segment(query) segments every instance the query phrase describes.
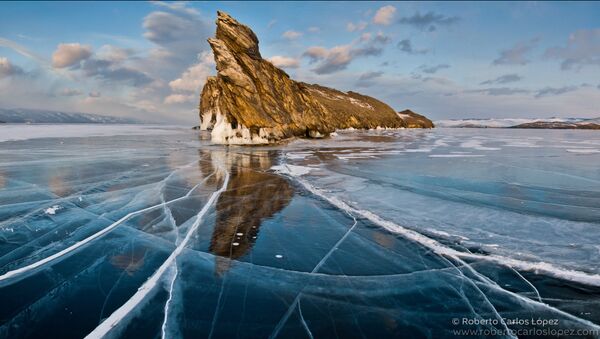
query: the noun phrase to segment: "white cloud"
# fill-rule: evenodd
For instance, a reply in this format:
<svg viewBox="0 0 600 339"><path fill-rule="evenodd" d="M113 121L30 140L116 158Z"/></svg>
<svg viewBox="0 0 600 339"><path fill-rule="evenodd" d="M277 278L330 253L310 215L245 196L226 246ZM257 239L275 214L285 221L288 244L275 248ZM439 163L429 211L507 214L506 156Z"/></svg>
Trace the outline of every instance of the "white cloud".
<svg viewBox="0 0 600 339"><path fill-rule="evenodd" d="M391 5L387 5L382 7L378 9L373 18L373 23L381 25L389 25L391 24L396 11L395 7Z"/></svg>
<svg viewBox="0 0 600 339"><path fill-rule="evenodd" d="M132 49L121 48L116 46L110 45L103 45L98 51L97 55L101 59L108 60L114 62L122 62L128 59L132 55L134 54L134 50Z"/></svg>
<svg viewBox="0 0 600 339"><path fill-rule="evenodd" d="M5 57L0 57L0 79L7 77L24 73L22 69L19 67L11 63L9 59Z"/></svg>
<svg viewBox="0 0 600 339"><path fill-rule="evenodd" d="M277 67L284 68L297 68L301 65L300 64L299 60L291 57L279 56L274 56L268 59L271 63Z"/></svg>
<svg viewBox="0 0 600 339"><path fill-rule="evenodd" d="M167 96L164 101L165 104L173 104L190 103L196 101L194 100L199 100L199 95L189 94L172 94L168 96Z"/></svg>
<svg viewBox="0 0 600 339"><path fill-rule="evenodd" d="M313 47L309 47L305 52L304 55L310 58L312 63L320 59L327 57L328 53L329 53L327 49L323 47L319 46L311 46Z"/></svg>
<svg viewBox="0 0 600 339"><path fill-rule="evenodd" d="M5 47L9 48L22 55L26 57L34 60L41 64L45 64L47 63L45 59L39 56L31 51L27 48L9 39L4 38L0 37L0 47Z"/></svg>
<svg viewBox="0 0 600 339"><path fill-rule="evenodd" d="M361 21L357 23L356 24L352 22L348 22L346 26L346 30L350 32L359 31L360 31L364 30L367 26L368 25L367 22Z"/></svg>
<svg viewBox="0 0 600 339"><path fill-rule="evenodd" d="M308 57L311 63L320 62L313 70L316 74L327 74L336 72L345 69L356 57L377 56L383 52L383 46L388 43L390 39L382 33L378 33L375 38L371 39L372 35L363 35L358 39L349 44L336 46L329 49L319 46L313 46L307 49L302 55Z"/></svg>
<svg viewBox="0 0 600 339"><path fill-rule="evenodd" d="M87 45L83 45L79 43L60 43L55 51L52 56L52 66L56 68L64 68L76 65L82 61L89 58L92 54L92 50L91 46Z"/></svg>
<svg viewBox="0 0 600 339"><path fill-rule="evenodd" d="M168 83L173 93L169 94L163 102L169 104L176 103L191 102L197 98L202 87L205 83L207 77L214 73L215 64L212 52L204 52L199 57L198 63L191 66L182 73L180 77Z"/></svg>
<svg viewBox="0 0 600 339"><path fill-rule="evenodd" d="M320 32L320 28L315 26L312 26L308 28L307 31L311 33L318 33Z"/></svg>
<svg viewBox="0 0 600 339"><path fill-rule="evenodd" d="M289 40L294 40L302 36L303 34L300 32L292 30L288 30L282 34L282 37Z"/></svg>

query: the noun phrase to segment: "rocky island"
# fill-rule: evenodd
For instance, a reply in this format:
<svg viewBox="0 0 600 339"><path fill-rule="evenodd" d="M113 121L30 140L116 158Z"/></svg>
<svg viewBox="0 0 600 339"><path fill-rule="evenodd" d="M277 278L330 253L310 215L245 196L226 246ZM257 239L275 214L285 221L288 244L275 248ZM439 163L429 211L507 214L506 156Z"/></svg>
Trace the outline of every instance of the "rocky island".
<svg viewBox="0 0 600 339"><path fill-rule="evenodd" d="M510 128L531 129L577 129L596 130L600 130L600 123L599 119L588 119L580 121L575 122L559 121L539 121L520 124L515 126L511 126Z"/></svg>
<svg viewBox="0 0 600 339"><path fill-rule="evenodd" d="M293 137L321 138L327 136L336 129L415 128L430 128L434 126L430 120L409 110L398 113L388 105L374 98L351 91L347 93L315 84L309 84L292 80L288 74L263 58L260 53L258 39L253 31L227 14L219 11L217 21L216 37L207 39L213 51L218 75L208 78L201 93L199 109L201 125L199 129L211 131L212 142L224 144L266 144Z"/></svg>

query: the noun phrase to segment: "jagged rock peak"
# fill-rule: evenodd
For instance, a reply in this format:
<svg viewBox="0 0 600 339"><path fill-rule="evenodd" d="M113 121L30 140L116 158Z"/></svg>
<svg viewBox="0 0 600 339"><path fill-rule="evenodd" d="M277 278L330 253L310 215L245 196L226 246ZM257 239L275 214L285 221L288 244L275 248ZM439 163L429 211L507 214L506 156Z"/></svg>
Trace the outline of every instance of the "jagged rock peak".
<svg viewBox="0 0 600 339"><path fill-rule="evenodd" d="M217 27L216 34L216 39L223 41L225 44L231 51L239 53L244 53L256 59L262 59L259 50L259 41L254 32L248 27L240 23L228 14L218 10L216 23Z"/></svg>
<svg viewBox="0 0 600 339"><path fill-rule="evenodd" d="M294 81L283 71L260 56L258 39L250 28L240 23L226 13L219 11L216 23L217 27L215 38L208 39L214 55L218 76L208 77L201 94L199 112L200 110L201 129L211 131L212 142L227 144L260 144L269 143L292 137L308 137L317 138L326 136L337 129L352 128L358 129L373 128L402 128L410 125L390 107L377 99L354 92L346 93L322 86Z"/></svg>

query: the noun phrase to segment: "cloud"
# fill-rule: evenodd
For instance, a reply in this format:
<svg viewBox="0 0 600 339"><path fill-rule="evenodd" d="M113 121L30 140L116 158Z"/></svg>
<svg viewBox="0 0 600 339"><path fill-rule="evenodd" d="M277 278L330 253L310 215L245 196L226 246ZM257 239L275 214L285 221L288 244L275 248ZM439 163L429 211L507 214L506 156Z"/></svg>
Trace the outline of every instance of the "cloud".
<svg viewBox="0 0 600 339"><path fill-rule="evenodd" d="M546 50L544 56L548 58L557 59L561 61L561 69L566 70L574 68L579 69L587 65L596 65L600 66L600 28L587 30L583 29L570 34L567 43L565 47L553 47Z"/></svg>
<svg viewBox="0 0 600 339"><path fill-rule="evenodd" d="M277 20L274 19L270 21L269 22L267 25L267 29L271 29L275 24L276 26Z"/></svg>
<svg viewBox="0 0 600 339"><path fill-rule="evenodd" d="M524 89L504 87L492 87L494 88L489 88L474 90L469 90L464 92L469 93L484 93L488 95L495 96L506 96L520 94L527 94L531 92L529 91Z"/></svg>
<svg viewBox="0 0 600 339"><path fill-rule="evenodd" d="M100 49L97 54L99 58L115 62L122 62L126 60L132 56L136 52L132 49L128 48L121 48L116 46L108 45L103 45Z"/></svg>
<svg viewBox="0 0 600 339"><path fill-rule="evenodd" d="M415 49L413 48L411 40L407 39L402 39L404 40L399 41L397 45L398 48L402 51L409 54L425 54L430 51L427 49Z"/></svg>
<svg viewBox="0 0 600 339"><path fill-rule="evenodd" d="M88 96L92 98L97 98L101 97L101 93L97 91L93 91L88 93Z"/></svg>
<svg viewBox="0 0 600 339"><path fill-rule="evenodd" d="M168 96L167 96L164 101L165 104L179 104L193 102L193 101L198 99L198 95L190 94L172 94Z"/></svg>
<svg viewBox="0 0 600 339"><path fill-rule="evenodd" d="M507 83L520 81L523 78L517 74L506 74L501 76L494 79L491 79L480 83L480 85L503 84Z"/></svg>
<svg viewBox="0 0 600 339"><path fill-rule="evenodd" d="M24 74L24 71L19 67L11 63L9 59L5 57L0 57L0 79L12 76Z"/></svg>
<svg viewBox="0 0 600 339"><path fill-rule="evenodd" d="M382 44L386 44L390 42L391 42L391 38L383 33L384 32L378 32L373 39L373 42Z"/></svg>
<svg viewBox="0 0 600 339"><path fill-rule="evenodd" d="M64 68L73 66L77 66L80 62L89 58L92 54L92 50L91 46L87 45L83 45L79 43L60 43L57 47L52 56L52 66L56 68Z"/></svg>
<svg viewBox="0 0 600 339"><path fill-rule="evenodd" d="M82 93L80 90L72 88L63 88L65 89L61 90L59 94L62 96L78 96L82 94Z"/></svg>
<svg viewBox="0 0 600 339"><path fill-rule="evenodd" d="M377 10L373 18L373 22L374 24L383 25L389 25L392 23L394 15L395 15L396 9L395 7L391 5L387 5L382 7Z"/></svg>
<svg viewBox="0 0 600 339"><path fill-rule="evenodd" d="M301 65L300 64L299 60L295 58L282 56L274 56L268 59L271 63L277 67L284 68L297 68Z"/></svg>
<svg viewBox="0 0 600 339"><path fill-rule="evenodd" d="M380 71L373 71L371 72L367 72L360 75L356 84L357 87L369 87L373 85L373 80L382 76L384 73Z"/></svg>
<svg viewBox="0 0 600 339"><path fill-rule="evenodd" d="M320 32L320 28L315 26L312 26L308 28L307 31L311 33L318 33Z"/></svg>
<svg viewBox="0 0 600 339"><path fill-rule="evenodd" d="M391 39L380 32L375 37L371 39L371 35L363 36L350 44L336 46L329 49L319 46L314 46L309 48L304 52L303 56L308 57L311 63L320 62L313 70L316 74L330 74L344 69L355 59L359 57L376 56L381 55L383 51L383 46L389 42Z"/></svg>
<svg viewBox="0 0 600 339"><path fill-rule="evenodd" d="M288 40L294 40L302 36L303 34L303 33L296 31L292 30L288 30L282 34L282 37Z"/></svg>
<svg viewBox="0 0 600 339"><path fill-rule="evenodd" d="M86 77L95 77L101 80L112 82L123 82L128 83L134 86L139 86L146 85L152 82L154 80L145 73L131 67L123 66L118 62L102 59L90 58L82 62L81 69Z"/></svg>
<svg viewBox="0 0 600 339"><path fill-rule="evenodd" d="M326 48L319 46L313 46L309 48L304 52L303 56L305 56L309 58L310 59L310 63L313 63L321 59L322 59L326 58L329 53L329 52Z"/></svg>
<svg viewBox="0 0 600 339"><path fill-rule="evenodd" d="M164 98L164 103L168 104L188 102L193 102L198 99L198 95L208 76L212 75L214 72L215 64L213 54L207 51L199 55L197 63L189 67L176 79L169 82L169 86L173 93Z"/></svg>
<svg viewBox="0 0 600 339"><path fill-rule="evenodd" d="M430 66L422 65L420 68L424 73L433 74L442 69L446 69L451 67L450 65L446 64L437 64L439 65Z"/></svg>
<svg viewBox="0 0 600 339"><path fill-rule="evenodd" d="M420 30L427 31L431 32L436 30L438 26L449 26L454 24L460 21L460 18L455 16L446 16L441 14L437 14L434 12L430 11L422 15L419 11L413 15L408 17L404 17L400 18L398 22L402 24L410 25Z"/></svg>
<svg viewBox="0 0 600 339"><path fill-rule="evenodd" d="M342 46L337 46L327 50L324 59L313 71L318 74L326 74L335 72L346 68L348 64L352 61L353 57L352 53L352 49L350 45L344 45ZM317 53L310 56L320 58L321 49L312 51L318 51Z"/></svg>
<svg viewBox="0 0 600 339"><path fill-rule="evenodd" d="M352 22L348 22L346 26L346 30L350 32L358 31L362 31L363 30L367 27L368 23L363 21L361 21L357 23L356 24Z"/></svg>
<svg viewBox="0 0 600 339"><path fill-rule="evenodd" d="M9 39L4 38L0 37L0 47L5 47L9 48L22 55L26 57L36 61L41 64L45 64L48 62L43 58L32 52L30 50L23 46Z"/></svg>
<svg viewBox="0 0 600 339"><path fill-rule="evenodd" d="M383 72L379 71L374 71L372 72L367 72L360 75L359 80L370 80L379 77L383 75Z"/></svg>
<svg viewBox="0 0 600 339"><path fill-rule="evenodd" d="M557 88L551 87L546 87L539 90L535 93L534 97L536 98L540 98L550 96L555 96L574 91L578 89L580 87L576 86L564 86L562 87Z"/></svg>
<svg viewBox="0 0 600 339"><path fill-rule="evenodd" d="M534 38L526 41L519 42L511 48L500 52L500 56L492 62L495 65L524 65L530 62L525 56L536 46L540 39L538 38Z"/></svg>
<svg viewBox="0 0 600 339"><path fill-rule="evenodd" d="M204 42L209 36L213 34L213 27L211 23L200 15L200 13L194 9L185 7L186 3L175 3L175 6L156 3L157 6L163 7L165 11L160 10L152 12L145 17L142 25L145 30L143 36L163 50L154 55L156 56L160 55L164 59L176 59L178 64L184 63L188 63L195 59L198 54L208 47Z"/></svg>

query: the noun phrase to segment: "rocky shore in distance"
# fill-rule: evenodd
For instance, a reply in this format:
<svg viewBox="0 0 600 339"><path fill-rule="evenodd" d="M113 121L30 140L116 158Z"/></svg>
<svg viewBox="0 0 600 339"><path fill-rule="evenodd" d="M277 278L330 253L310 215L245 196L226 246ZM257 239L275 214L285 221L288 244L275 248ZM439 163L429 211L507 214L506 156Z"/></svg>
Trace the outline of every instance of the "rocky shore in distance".
<svg viewBox="0 0 600 339"><path fill-rule="evenodd" d="M430 128L434 125L429 119L410 111L397 112L386 104L374 98L351 91L347 93L323 86L294 81L288 74L263 58L260 53L258 39L253 31L227 14L219 11L216 23L217 27L215 38L208 39L214 55L218 75L208 78L201 94L199 109L201 125L199 129L211 131L212 142L224 144L266 144L293 137L321 138L327 136L336 129L415 128Z"/></svg>
<svg viewBox="0 0 600 339"><path fill-rule="evenodd" d="M584 121L571 123L572 122L560 122L546 121L542 121L527 123L520 124L515 126L511 126L510 128L533 129L577 129L596 130L600 130L600 121L596 121L588 122L585 119ZM593 120L599 120L598 118Z"/></svg>
<svg viewBox="0 0 600 339"><path fill-rule="evenodd" d="M457 128L503 128L526 129L573 129L600 130L600 118L589 119L581 118L556 118L536 119L514 118L491 118L487 119L466 119L440 120L436 121L436 127Z"/></svg>

